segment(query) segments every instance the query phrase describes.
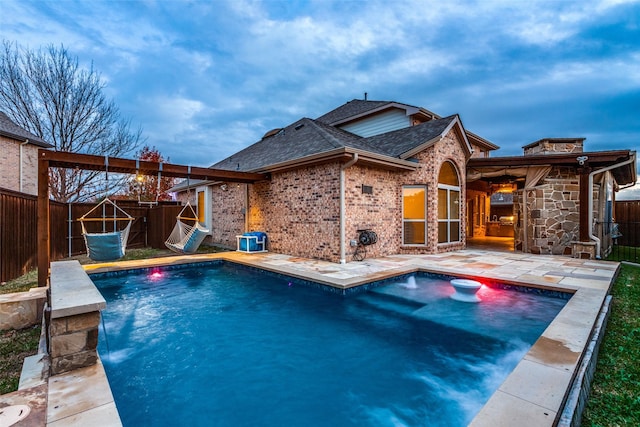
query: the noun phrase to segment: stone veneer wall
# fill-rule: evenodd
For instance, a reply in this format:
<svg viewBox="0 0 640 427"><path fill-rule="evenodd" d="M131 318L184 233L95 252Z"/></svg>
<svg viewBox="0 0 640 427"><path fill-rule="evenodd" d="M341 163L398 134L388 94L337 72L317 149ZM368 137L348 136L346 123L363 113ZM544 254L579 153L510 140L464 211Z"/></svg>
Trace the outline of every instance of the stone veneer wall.
<svg viewBox="0 0 640 427"><path fill-rule="evenodd" d="M573 251L573 243L579 241L579 177L572 168L564 167L554 167L543 180L541 184L531 189L517 191L514 195L514 210L517 214L515 229L515 242L516 249L523 249L524 231L523 227L527 227L528 246L530 253L539 254L572 255ZM523 191L527 191L527 207L523 206ZM523 224L524 215L522 211L527 208L527 224ZM598 195L594 192L594 207L598 202Z"/></svg>
<svg viewBox="0 0 640 427"><path fill-rule="evenodd" d="M535 155L553 153L579 153L583 152L583 141L575 140L577 141L557 142L544 141L536 145L529 147L524 150L524 155Z"/></svg>
<svg viewBox="0 0 640 427"><path fill-rule="evenodd" d="M0 187L15 191L20 191L20 150L21 142L0 135ZM22 192L33 195L37 195L37 155L38 147L32 144L27 144L22 147Z"/></svg>

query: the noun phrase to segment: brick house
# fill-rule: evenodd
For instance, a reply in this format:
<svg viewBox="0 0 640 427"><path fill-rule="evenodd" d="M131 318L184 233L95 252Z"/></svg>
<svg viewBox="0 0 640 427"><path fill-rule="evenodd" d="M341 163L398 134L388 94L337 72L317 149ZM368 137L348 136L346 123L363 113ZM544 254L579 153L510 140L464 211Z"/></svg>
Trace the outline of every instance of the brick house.
<svg viewBox="0 0 640 427"><path fill-rule="evenodd" d="M52 145L14 123L4 112L0 111L0 187L11 190L33 195L37 195L37 152L39 148L52 148Z"/></svg>
<svg viewBox="0 0 640 427"><path fill-rule="evenodd" d="M303 118L287 126L267 132L260 141L211 166L211 168L270 174L270 180L247 184L223 182L190 182L192 201L198 206L199 220L211 230L211 242L222 246L235 247L237 235L245 231L265 231L268 236L268 249L273 252L344 263L351 261L360 230L371 229L378 235L377 243L367 247L367 256L378 257L394 254L425 254L457 250L465 247L467 235L485 235L489 208L489 196L497 189L487 174L471 174L475 187L468 188L469 163L483 161L476 168L494 168L489 152L498 149L496 145L465 129L458 115L443 117L422 108L396 102L365 100L351 101L315 119ZM524 186L519 177L510 182L510 188L514 193ZM181 198L185 197L186 182L173 188ZM521 203L531 203L533 195ZM527 251L535 251L530 244Z"/></svg>

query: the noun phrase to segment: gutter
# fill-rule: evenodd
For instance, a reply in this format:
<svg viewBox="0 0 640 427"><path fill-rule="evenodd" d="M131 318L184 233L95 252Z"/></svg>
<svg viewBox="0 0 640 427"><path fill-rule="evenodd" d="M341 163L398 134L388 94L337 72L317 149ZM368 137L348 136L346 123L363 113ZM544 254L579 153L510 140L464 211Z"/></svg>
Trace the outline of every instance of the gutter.
<svg viewBox="0 0 640 427"><path fill-rule="evenodd" d="M601 259L600 253L601 247L601 241L598 237L593 234L593 192L592 188L593 184L593 177L597 174L603 173L616 168L635 162L636 158L636 154L634 151L629 159L620 163L596 170L590 173L588 177L588 183L589 193L588 195L589 211L588 221L589 225L589 236L590 240L595 241L596 245L595 258L597 259Z"/></svg>
<svg viewBox="0 0 640 427"><path fill-rule="evenodd" d="M357 162L359 157L358 153L353 153L352 159L340 167L340 264L346 264L346 249L345 240L346 236L345 225L345 170L353 165Z"/></svg>

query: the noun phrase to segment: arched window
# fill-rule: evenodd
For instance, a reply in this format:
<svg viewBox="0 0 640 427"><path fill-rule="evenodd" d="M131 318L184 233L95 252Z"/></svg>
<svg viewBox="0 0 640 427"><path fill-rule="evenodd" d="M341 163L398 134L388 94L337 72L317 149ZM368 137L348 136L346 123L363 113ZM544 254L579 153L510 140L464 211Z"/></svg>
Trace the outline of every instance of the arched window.
<svg viewBox="0 0 640 427"><path fill-rule="evenodd" d="M438 243L443 243L456 242L460 241L460 188L458 174L454 165L449 161L445 161L442 165L439 173L438 182Z"/></svg>

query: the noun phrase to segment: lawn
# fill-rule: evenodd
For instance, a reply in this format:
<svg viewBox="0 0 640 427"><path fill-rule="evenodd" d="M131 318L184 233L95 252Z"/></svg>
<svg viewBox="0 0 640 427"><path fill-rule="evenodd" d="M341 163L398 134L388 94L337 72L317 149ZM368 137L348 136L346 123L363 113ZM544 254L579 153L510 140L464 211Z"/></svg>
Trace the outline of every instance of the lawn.
<svg viewBox="0 0 640 427"><path fill-rule="evenodd" d="M40 337L41 326L40 325L20 330L12 330L0 332L0 394L8 393L18 389L20 375L24 358L36 354Z"/></svg>
<svg viewBox="0 0 640 427"><path fill-rule="evenodd" d="M611 314L600 350L594 379L591 390L590 398L583 416L582 426L588 427L611 426L640 426L640 362L640 302L640 265L623 264L620 274L613 286Z"/></svg>

